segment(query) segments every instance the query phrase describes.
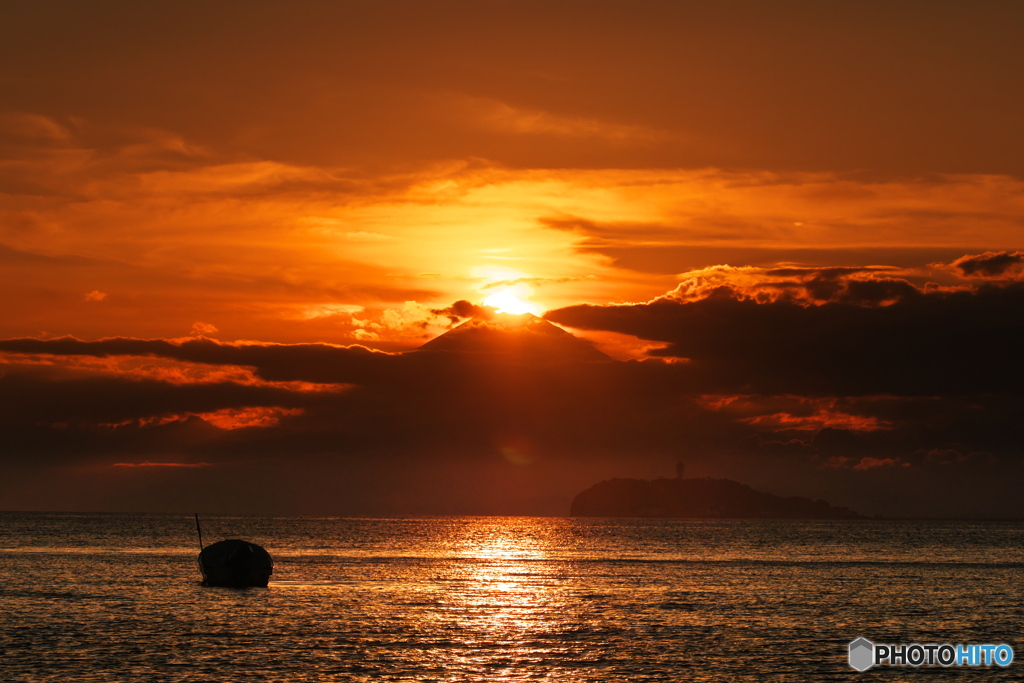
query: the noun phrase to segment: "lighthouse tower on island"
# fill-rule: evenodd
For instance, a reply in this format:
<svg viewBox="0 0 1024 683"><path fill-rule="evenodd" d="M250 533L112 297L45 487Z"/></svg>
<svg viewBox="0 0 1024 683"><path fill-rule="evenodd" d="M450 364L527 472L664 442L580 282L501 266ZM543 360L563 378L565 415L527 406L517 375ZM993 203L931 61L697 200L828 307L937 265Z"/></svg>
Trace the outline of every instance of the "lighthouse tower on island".
<svg viewBox="0 0 1024 683"><path fill-rule="evenodd" d="M679 460L676 464L676 479L680 480L684 479L684 475L685 465L683 461Z"/></svg>

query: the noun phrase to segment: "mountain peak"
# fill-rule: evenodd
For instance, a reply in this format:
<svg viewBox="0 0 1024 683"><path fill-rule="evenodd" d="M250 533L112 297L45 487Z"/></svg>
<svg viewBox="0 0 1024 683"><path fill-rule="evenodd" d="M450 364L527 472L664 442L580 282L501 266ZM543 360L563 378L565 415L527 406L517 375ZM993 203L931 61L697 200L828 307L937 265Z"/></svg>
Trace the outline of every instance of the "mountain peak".
<svg viewBox="0 0 1024 683"><path fill-rule="evenodd" d="M590 343L533 314L494 313L478 315L419 347L418 352L439 352L469 354L476 356L500 356L522 360L546 362L582 361L593 362L608 362L612 359L597 349Z"/></svg>

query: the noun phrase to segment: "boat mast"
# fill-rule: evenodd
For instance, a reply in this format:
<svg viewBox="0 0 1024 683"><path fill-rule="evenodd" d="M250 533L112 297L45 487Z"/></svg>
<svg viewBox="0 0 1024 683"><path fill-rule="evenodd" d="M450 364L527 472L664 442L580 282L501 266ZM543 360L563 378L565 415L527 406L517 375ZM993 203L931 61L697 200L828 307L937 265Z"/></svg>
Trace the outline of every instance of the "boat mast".
<svg viewBox="0 0 1024 683"><path fill-rule="evenodd" d="M198 513L195 513L195 518L199 541L200 549L201 553L204 548L202 537L202 533Z"/></svg>

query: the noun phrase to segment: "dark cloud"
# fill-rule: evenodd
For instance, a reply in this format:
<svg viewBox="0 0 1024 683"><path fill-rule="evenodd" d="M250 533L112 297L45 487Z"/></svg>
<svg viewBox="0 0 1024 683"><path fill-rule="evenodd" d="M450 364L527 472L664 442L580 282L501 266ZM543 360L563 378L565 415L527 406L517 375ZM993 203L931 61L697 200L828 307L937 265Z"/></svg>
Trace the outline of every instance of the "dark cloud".
<svg viewBox="0 0 1024 683"><path fill-rule="evenodd" d="M895 269L886 267L857 268L845 267L824 268L780 268L765 270L763 275L767 280L753 287L772 289L789 294L799 290L799 298L805 298L815 302L825 302L846 303L863 306L876 305L918 295L920 290L904 278L886 277L880 274ZM793 280L774 280L779 277L789 278Z"/></svg>
<svg viewBox="0 0 1024 683"><path fill-rule="evenodd" d="M1013 271L1020 270L1019 266L1024 265L1024 251L1004 252L987 252L977 255L966 255L954 261L951 265L964 276L969 277L998 278L1008 274Z"/></svg>
<svg viewBox="0 0 1024 683"><path fill-rule="evenodd" d="M461 321L475 316L488 314L486 307L476 305L466 300L460 300L447 307L438 309L432 309L431 312L435 315L447 317L453 325Z"/></svg>
<svg viewBox="0 0 1024 683"><path fill-rule="evenodd" d="M387 373L398 357L391 354L371 350L358 345L346 347L324 344L233 344L202 338L174 341L159 339L112 338L93 341L85 341L69 337L45 340L29 338L0 340L0 351L28 354L50 354L60 356L90 356L102 358L114 356L151 356L205 364L245 366L254 368L261 377L270 381L302 381L324 383L360 383Z"/></svg>
<svg viewBox="0 0 1024 683"><path fill-rule="evenodd" d="M829 395L888 393L903 395L939 395L980 391L1019 394L1024 383L1024 365L1017 341L1024 332L1024 285L984 286L974 291L921 291L899 280L846 281L841 294L821 305L808 305L783 298L762 303L723 286L705 298L691 302L662 298L644 305L574 306L547 313L547 319L579 329L612 331L668 344L650 355L689 359L685 369L693 386L703 391L743 391ZM864 305L891 301L888 305Z"/></svg>
<svg viewBox="0 0 1024 683"><path fill-rule="evenodd" d="M264 386L248 386L230 382L194 384L172 384L155 380L131 379L116 376L56 377L49 373L19 369L6 372L0 379L0 393L10 399L0 417L0 425L40 424L44 425L113 424L145 418L192 413L205 413L227 408L258 406L302 406L316 402L314 394Z"/></svg>
<svg viewBox="0 0 1024 683"><path fill-rule="evenodd" d="M895 301L905 300L920 295L919 290L906 280L897 278L873 278L871 279L850 279L845 284L845 289L839 293L838 297L834 296L826 299L861 306L873 306Z"/></svg>

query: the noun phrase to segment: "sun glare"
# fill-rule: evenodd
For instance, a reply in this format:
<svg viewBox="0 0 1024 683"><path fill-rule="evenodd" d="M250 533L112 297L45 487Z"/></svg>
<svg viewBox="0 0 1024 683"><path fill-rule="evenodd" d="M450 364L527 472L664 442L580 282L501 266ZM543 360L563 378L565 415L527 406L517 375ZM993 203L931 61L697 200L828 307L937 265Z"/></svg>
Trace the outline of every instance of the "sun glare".
<svg viewBox="0 0 1024 683"><path fill-rule="evenodd" d="M525 285L513 285L501 289L484 299L483 304L496 309L498 313L506 313L518 315L528 313L539 315L543 312L543 307L536 303L527 300L530 293Z"/></svg>

